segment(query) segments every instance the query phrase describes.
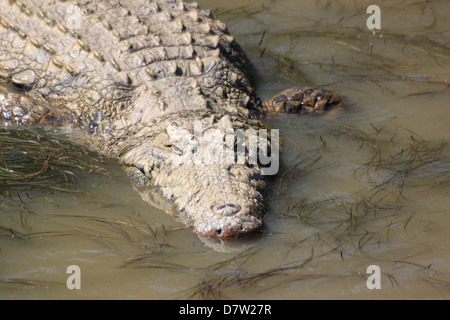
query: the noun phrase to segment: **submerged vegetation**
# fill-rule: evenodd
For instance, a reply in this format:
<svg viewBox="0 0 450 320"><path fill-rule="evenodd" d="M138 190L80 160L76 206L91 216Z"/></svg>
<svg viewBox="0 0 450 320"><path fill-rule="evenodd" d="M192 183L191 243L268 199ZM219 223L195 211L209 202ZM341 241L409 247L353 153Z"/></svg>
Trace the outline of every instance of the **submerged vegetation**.
<svg viewBox="0 0 450 320"><path fill-rule="evenodd" d="M291 195L285 180L289 181L289 175L296 177L304 175L315 169L310 163L320 165L320 160L327 147L322 137L320 137L322 145L318 148L308 152L286 170L287 175L282 174L275 188L277 195L283 196L286 200L285 209L282 213L282 217L296 217L304 223L312 226L327 225L326 233L333 235L333 241L343 243L345 239L353 243L352 236L362 237L357 241L359 250L364 246L372 236L365 228L365 224L369 221L378 220L395 217L400 211L407 199L406 191L415 188L430 188L447 194L450 186L450 150L447 142L439 142L427 141L407 129L397 128L393 130L383 126L377 127L371 125L372 132L367 131L345 124L335 126L331 130L330 137L334 136L338 140L349 138L356 143L354 148L368 155L368 160L360 165L353 173L354 177L360 181L362 187L360 193L343 196L331 196L321 199L300 199L293 201L295 196ZM410 215L406 220L405 228L411 217Z"/></svg>
<svg viewBox="0 0 450 320"><path fill-rule="evenodd" d="M372 125L373 133L368 133L354 127L344 125L334 130L337 137L348 136L360 142L362 147L366 144L370 149L372 154L369 160L360 167L355 174L370 176L371 171L377 172L379 176L383 177L381 181L371 181L374 191L384 190L389 189L391 192L396 191L400 196L405 186L413 187L428 186L434 188L446 188L450 187L450 177L449 146L447 141L434 142L425 140L410 130L400 128L396 128L394 132L387 132L382 125L378 128Z"/></svg>
<svg viewBox="0 0 450 320"><path fill-rule="evenodd" d="M448 41L448 30L441 24L446 19L445 14L434 8L440 4L433 1L423 3L415 1L404 1L400 7L395 2L383 3L383 23L381 30L372 31L366 28L366 5L357 2L335 1L315 1L322 14L315 19L309 16L300 21L293 15L283 10L274 8L278 3L263 4L256 6L251 4L231 9L218 8L215 13L221 18L231 22L244 17L253 28L247 28L244 33L240 29L233 30L233 34L252 41L246 41L247 50L254 51L254 56L259 55L259 62L264 68L266 73L275 77L284 79L296 85L330 86L339 84L343 81L358 81L371 82L380 87L383 92L402 95L388 83L403 82L410 84L418 83L435 85L436 88L406 94L402 97L447 93L450 87L448 72L444 71L450 63L450 47ZM422 28L399 27L407 15L415 17ZM308 54L310 47L326 48L333 48L328 55ZM435 65L425 65L416 59L422 55L432 59ZM318 78L313 71L318 69L323 74L328 74L325 79ZM333 17L321 18L328 15L328 10L336 12ZM389 11L391 15L388 20L384 13ZM302 60L297 59L300 53Z"/></svg>
<svg viewBox="0 0 450 320"><path fill-rule="evenodd" d="M27 198L39 194L47 194L53 192L67 192L80 193L84 191L82 176L86 174L93 174L108 175L108 172L102 164L106 164L106 159L82 146L57 135L22 127L10 127L8 128L0 128L0 209L13 203L22 202Z"/></svg>

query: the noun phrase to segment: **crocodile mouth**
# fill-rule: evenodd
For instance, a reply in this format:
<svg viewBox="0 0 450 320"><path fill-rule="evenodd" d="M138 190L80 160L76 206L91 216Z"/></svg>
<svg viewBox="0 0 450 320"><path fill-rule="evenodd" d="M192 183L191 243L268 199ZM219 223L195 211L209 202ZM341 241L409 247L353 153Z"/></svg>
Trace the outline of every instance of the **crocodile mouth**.
<svg viewBox="0 0 450 320"><path fill-rule="evenodd" d="M264 206L258 202L254 202L236 201L235 203L229 202L214 205L210 206L210 210L205 211L199 223L194 223L194 230L201 236L225 239L241 239L253 237L263 232L263 210Z"/></svg>
<svg viewBox="0 0 450 320"><path fill-rule="evenodd" d="M231 228L226 226L217 228L202 232L198 232L199 236L211 237L225 239L239 239L252 238L258 235L263 233L263 224L262 224L252 229L248 229L244 230L243 228Z"/></svg>

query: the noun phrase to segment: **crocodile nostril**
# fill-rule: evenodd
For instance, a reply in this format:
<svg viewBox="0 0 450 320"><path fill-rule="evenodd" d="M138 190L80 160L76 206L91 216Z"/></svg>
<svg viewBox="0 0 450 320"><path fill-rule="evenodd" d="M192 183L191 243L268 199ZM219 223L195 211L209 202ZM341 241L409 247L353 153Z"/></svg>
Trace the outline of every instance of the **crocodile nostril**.
<svg viewBox="0 0 450 320"><path fill-rule="evenodd" d="M241 206L233 204L222 204L224 205L216 206L213 210L222 215L228 216L233 215L240 211L241 210Z"/></svg>

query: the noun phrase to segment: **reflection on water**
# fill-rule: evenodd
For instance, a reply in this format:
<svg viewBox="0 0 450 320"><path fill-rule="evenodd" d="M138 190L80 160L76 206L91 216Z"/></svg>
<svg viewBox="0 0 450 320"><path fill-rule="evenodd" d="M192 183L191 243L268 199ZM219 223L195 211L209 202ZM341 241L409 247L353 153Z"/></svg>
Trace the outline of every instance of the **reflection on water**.
<svg viewBox="0 0 450 320"><path fill-rule="evenodd" d="M352 298L449 298L449 212L450 202L449 101L448 78L450 67L449 31L446 23L450 8L445 2L383 1L381 7L381 29L373 33L366 28L366 9L372 1L255 1L243 7L240 1L199 0L202 8L211 8L219 18L227 23L236 40L243 46L251 61L259 94L264 99L294 84L325 86L346 96L352 103L345 113L320 116L285 116L269 119L270 126L280 129L282 141L282 165L279 175L270 179L265 233L259 238L242 242L223 243L199 238L188 228L160 209L149 206L132 187L118 165L107 166L111 176L87 175L82 180L86 193L48 192L38 197L10 194L8 205L0 206L0 298L215 298L226 297L249 299ZM82 273L81 290L68 290L66 268L73 264L79 265ZM369 290L366 286L368 265L378 265L381 269L381 290Z"/></svg>

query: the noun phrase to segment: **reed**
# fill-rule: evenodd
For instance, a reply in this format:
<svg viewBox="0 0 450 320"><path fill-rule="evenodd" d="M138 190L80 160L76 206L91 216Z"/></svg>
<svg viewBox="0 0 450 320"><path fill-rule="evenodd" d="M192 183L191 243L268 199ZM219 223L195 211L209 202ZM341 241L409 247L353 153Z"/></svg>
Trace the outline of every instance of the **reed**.
<svg viewBox="0 0 450 320"><path fill-rule="evenodd" d="M81 193L85 191L82 179L87 175L95 174L107 176L110 174L106 168L107 160L101 156L84 147L59 136L50 133L23 127L12 127L8 128L0 128L0 209L12 204L23 203L25 199L41 194L48 194L52 192L62 192Z"/></svg>

